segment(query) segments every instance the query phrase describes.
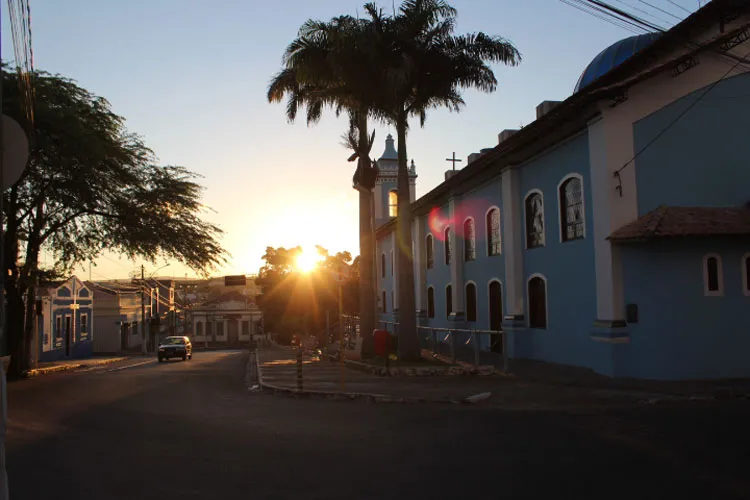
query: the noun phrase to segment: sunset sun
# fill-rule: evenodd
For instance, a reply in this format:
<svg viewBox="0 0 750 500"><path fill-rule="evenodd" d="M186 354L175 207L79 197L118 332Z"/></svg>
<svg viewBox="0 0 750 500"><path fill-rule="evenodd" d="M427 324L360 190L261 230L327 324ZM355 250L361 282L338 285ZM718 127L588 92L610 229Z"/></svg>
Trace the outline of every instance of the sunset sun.
<svg viewBox="0 0 750 500"><path fill-rule="evenodd" d="M301 253L297 257L295 263L295 267L300 271L304 273L308 273L314 270L323 258L323 256L315 249L304 248Z"/></svg>

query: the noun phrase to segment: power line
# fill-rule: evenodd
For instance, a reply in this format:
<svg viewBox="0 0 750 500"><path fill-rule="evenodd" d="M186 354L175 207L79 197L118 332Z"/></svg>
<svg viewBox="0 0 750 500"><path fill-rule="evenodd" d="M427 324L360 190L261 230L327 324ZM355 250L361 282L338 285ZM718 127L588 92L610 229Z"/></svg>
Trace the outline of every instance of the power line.
<svg viewBox="0 0 750 500"><path fill-rule="evenodd" d="M702 100L720 83L725 79L742 63L750 56L750 51L745 56L738 61L724 74L717 80L705 89L698 98L693 101L688 107L679 114L656 135L637 152L635 153L633 157L620 168L614 172L614 177L619 177L620 172L622 171L631 164L652 145L659 139L673 126Z"/></svg>
<svg viewBox="0 0 750 500"><path fill-rule="evenodd" d="M672 0L665 0L669 3L681 9L687 13L690 14L692 14L692 12L686 8Z"/></svg>
<svg viewBox="0 0 750 500"><path fill-rule="evenodd" d="M619 22L613 19L596 13L590 10L583 6L573 3L573 0L559 0L563 3L589 15L596 18L604 21L615 26L630 32L634 34L642 34L643 31L627 25L623 23Z"/></svg>
<svg viewBox="0 0 750 500"><path fill-rule="evenodd" d="M663 13L673 17L680 21L683 19L673 14L672 13L658 7L644 0L638 0L642 3L650 7Z"/></svg>

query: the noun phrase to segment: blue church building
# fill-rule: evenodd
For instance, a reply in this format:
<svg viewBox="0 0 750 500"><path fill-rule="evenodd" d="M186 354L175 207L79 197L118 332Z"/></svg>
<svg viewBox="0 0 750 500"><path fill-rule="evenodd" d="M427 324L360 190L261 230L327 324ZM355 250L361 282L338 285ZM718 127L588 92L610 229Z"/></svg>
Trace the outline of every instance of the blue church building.
<svg viewBox="0 0 750 500"><path fill-rule="evenodd" d="M415 196L416 168L411 164L412 235L418 325L423 327L504 330L508 357L538 360L590 368L603 375L667 380L750 376L750 144L747 120L750 110L750 3L714 0L665 33L628 37L601 51L583 71L570 97L561 102L544 101L536 109L537 120L520 130L502 130L496 146L471 155L464 169L446 172L445 181L417 200ZM378 163L380 174L375 191L379 305L381 321L399 321L398 274L396 263L397 153L390 135Z"/></svg>

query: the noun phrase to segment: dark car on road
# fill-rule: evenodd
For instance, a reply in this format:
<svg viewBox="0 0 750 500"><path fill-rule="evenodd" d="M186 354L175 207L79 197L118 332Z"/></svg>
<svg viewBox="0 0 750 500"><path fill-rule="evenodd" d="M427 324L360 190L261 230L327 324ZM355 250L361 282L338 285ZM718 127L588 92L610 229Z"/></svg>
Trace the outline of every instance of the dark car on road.
<svg viewBox="0 0 750 500"><path fill-rule="evenodd" d="M192 359L192 344L189 338L184 336L168 336L160 344L158 350L158 361L161 362L166 359L175 358L182 358L183 360Z"/></svg>

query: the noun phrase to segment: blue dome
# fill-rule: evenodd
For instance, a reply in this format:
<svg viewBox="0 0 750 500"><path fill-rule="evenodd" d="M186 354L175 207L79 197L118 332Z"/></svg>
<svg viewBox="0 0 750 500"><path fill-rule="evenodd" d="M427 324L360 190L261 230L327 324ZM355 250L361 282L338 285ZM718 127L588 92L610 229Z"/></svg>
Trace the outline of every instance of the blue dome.
<svg viewBox="0 0 750 500"><path fill-rule="evenodd" d="M649 45L659 37L660 33L650 33L646 34L632 36L619 41L608 47L598 54L586 68L581 75L575 87L574 93L584 88L614 68L618 66L635 54Z"/></svg>

